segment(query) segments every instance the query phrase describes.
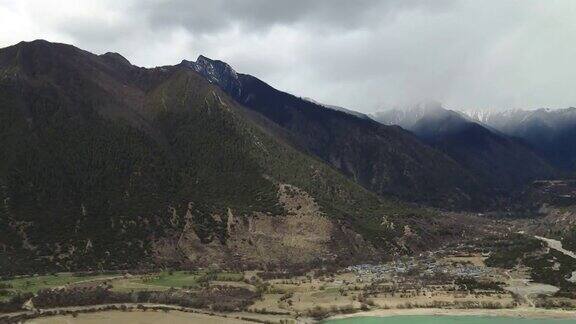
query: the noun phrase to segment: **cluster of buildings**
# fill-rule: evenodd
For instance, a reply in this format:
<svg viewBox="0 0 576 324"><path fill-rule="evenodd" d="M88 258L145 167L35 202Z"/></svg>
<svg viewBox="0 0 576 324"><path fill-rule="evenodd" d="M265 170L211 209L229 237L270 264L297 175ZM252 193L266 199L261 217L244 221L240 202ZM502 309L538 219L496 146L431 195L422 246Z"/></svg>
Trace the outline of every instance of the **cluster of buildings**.
<svg viewBox="0 0 576 324"><path fill-rule="evenodd" d="M490 269L486 267L478 266L470 263L452 262L440 261L432 256L416 257L407 258L383 264L360 264L347 267L346 270L354 273L360 278L371 278L376 280L383 279L390 279L405 275L411 275L423 277L428 276L443 275L447 275L455 277L472 277L476 278L489 275Z"/></svg>

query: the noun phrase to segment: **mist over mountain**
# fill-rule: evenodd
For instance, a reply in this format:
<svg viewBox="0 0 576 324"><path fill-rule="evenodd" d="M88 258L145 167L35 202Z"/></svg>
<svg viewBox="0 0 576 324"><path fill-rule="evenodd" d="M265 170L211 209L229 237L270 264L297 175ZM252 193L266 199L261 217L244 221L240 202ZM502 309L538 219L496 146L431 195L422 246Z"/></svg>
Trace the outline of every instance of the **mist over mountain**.
<svg viewBox="0 0 576 324"><path fill-rule="evenodd" d="M545 158L556 166L565 170L576 170L576 125L576 108L572 107L564 109L548 109L524 110L518 109L498 112L482 111L464 111L464 113L472 119L478 121L503 133L511 136L521 138L533 147Z"/></svg>
<svg viewBox="0 0 576 324"><path fill-rule="evenodd" d="M403 109L392 109L374 114L373 119L388 125L398 125L412 132L425 142L442 151L472 172L488 186L498 191L505 191L515 188L520 188L533 180L553 177L556 173L553 167L547 163L526 144L515 138L492 130L462 113L446 109L437 103L430 103L413 106Z"/></svg>

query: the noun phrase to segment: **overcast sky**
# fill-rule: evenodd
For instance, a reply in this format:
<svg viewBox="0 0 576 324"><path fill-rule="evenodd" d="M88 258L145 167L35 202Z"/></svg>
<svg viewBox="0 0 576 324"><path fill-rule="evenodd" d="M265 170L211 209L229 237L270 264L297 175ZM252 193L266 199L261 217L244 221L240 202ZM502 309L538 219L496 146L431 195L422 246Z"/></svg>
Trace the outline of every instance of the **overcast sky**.
<svg viewBox="0 0 576 324"><path fill-rule="evenodd" d="M487 108L499 109L576 106L576 1L564 0L277 0L0 0L0 48L25 40L42 39L70 43L98 54L110 51L120 52L134 64L148 67L178 63L183 59L193 60L200 54L227 62L240 72L254 75L280 89L323 102L369 113L387 107L434 100L454 109Z"/></svg>

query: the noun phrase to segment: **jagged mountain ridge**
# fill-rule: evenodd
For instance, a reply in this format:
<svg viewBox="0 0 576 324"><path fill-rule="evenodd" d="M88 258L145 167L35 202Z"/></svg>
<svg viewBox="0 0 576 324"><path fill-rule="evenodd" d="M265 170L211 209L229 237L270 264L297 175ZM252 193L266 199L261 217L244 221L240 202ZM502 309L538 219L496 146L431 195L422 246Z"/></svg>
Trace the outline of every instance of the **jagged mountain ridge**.
<svg viewBox="0 0 576 324"><path fill-rule="evenodd" d="M368 118L361 118L349 113L329 108L275 89L264 82L250 75L235 72L227 63L200 56L197 62L183 60L182 65L201 73L211 82L219 86L241 104L264 117L285 131L289 141L306 152L315 155L367 188L381 195L394 195L403 199L448 208L484 208L489 198L487 191L471 173L440 152L424 144L409 133L397 127L385 126ZM212 64L211 68L206 68L206 62ZM223 72L215 77L214 71Z"/></svg>
<svg viewBox="0 0 576 324"><path fill-rule="evenodd" d="M377 197L314 158L305 155L273 136L251 117L251 113L195 71L180 65L147 69L134 66L117 54L95 55L68 45L35 40L0 49L0 264L1 273L12 273L90 269L119 269L190 264L198 265L219 264L242 267L259 265L282 266L320 262L351 262L355 259L382 258L430 243L437 225L423 226L432 218L429 212ZM405 226L411 225L410 237L404 237Z"/></svg>

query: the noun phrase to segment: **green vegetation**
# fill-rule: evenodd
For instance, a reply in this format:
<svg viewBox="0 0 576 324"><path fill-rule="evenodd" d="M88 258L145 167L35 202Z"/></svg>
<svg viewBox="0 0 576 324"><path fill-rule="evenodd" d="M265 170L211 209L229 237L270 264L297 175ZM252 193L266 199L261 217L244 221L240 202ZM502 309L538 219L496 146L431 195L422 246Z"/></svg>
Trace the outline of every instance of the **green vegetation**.
<svg viewBox="0 0 576 324"><path fill-rule="evenodd" d="M492 247L493 251L490 256L485 261L486 265L493 267L499 267L510 269L520 264L530 268L530 277L535 282L549 284L560 288L558 295L572 298L576 296L576 284L567 280L572 276L572 272L576 270L576 262L573 258L551 248L546 254L544 248L545 244L540 240L525 235L515 234L504 240L498 240ZM567 242L566 238L563 242Z"/></svg>
<svg viewBox="0 0 576 324"><path fill-rule="evenodd" d="M576 269L576 262L573 258L551 248L546 254L544 248L545 244L540 240L525 235L515 234L504 240L500 240L493 244L494 251L491 253L490 257L485 260L486 265L493 267L499 267L510 269L520 264L530 268L530 275L532 280L536 282L549 284L560 288L558 295L570 297L576 297L576 285L568 280ZM567 242L566 238L563 242Z"/></svg>
<svg viewBox="0 0 576 324"><path fill-rule="evenodd" d="M571 277L573 271L576 271L576 260L558 251L551 249L548 253L529 257L523 262L531 268L531 276L534 281L550 284L560 288L561 289L557 294L567 294L568 297L576 297L576 284L565 280Z"/></svg>
<svg viewBox="0 0 576 324"><path fill-rule="evenodd" d="M156 302L193 307L221 307L221 310L233 310L246 305L258 296L254 291L258 290L221 283L225 281L241 281L244 277L243 273L226 272L210 269L194 271L168 271L157 273L134 275L125 274L121 275L77 275L69 273L63 273L41 276L19 277L0 281L0 291L9 292L0 297L0 312L13 312L21 309L22 304L32 297L35 305L48 307L80 305L93 305L111 302ZM222 302L221 306L213 306L218 301Z"/></svg>
<svg viewBox="0 0 576 324"><path fill-rule="evenodd" d="M156 274L151 274L138 277L129 281L152 286L161 286L173 288L178 288L199 287L203 282L218 281L242 281L244 277L242 273L222 272L213 272L209 270L204 270L195 272L185 271L167 271Z"/></svg>
<svg viewBox="0 0 576 324"><path fill-rule="evenodd" d="M564 236L562 240L563 247L568 250L572 251L576 251L576 227L572 227Z"/></svg>
<svg viewBox="0 0 576 324"><path fill-rule="evenodd" d="M83 284L87 286L96 286L105 283L111 287L113 291L123 292L138 291L162 291L172 288L195 289L208 286L209 283L215 281L222 282L229 281L233 282L242 281L244 277L243 273L217 271L209 270L187 271L166 271L162 272L131 276L113 275L108 274L80 275L69 273L62 273L47 275L26 276L7 279L0 281L0 301L6 301L18 295L35 294L41 290L58 287L74 287L79 284Z"/></svg>
<svg viewBox="0 0 576 324"><path fill-rule="evenodd" d="M99 286L80 289L75 288L58 290L41 290L32 300L37 307L44 308L75 306L98 305L112 303L155 303L187 307L198 308L211 309L215 311L236 311L245 309L261 296L253 291L245 288L217 286L204 288L193 291L172 290L158 291L142 291L133 293L112 291L107 287Z"/></svg>
<svg viewBox="0 0 576 324"><path fill-rule="evenodd" d="M102 279L110 277L109 275L79 276L69 273L60 273L51 275L29 276L19 277L0 281L0 291L6 291L7 295L0 296L0 300L4 299L4 300L8 299L12 296L24 293L35 293L39 290L67 285L87 281Z"/></svg>
<svg viewBox="0 0 576 324"><path fill-rule="evenodd" d="M542 249L545 245L540 240L520 234L514 234L507 238L493 243L493 250L489 257L485 261L485 265L492 267L499 267L507 269L510 269L516 266L527 254L536 252Z"/></svg>
<svg viewBox="0 0 576 324"><path fill-rule="evenodd" d="M182 271L172 272L174 273L163 272L157 275L153 274L147 278L143 278L142 281L147 284L152 285L171 287L179 287L177 288L196 286L199 278L201 277L201 275Z"/></svg>
<svg viewBox="0 0 576 324"><path fill-rule="evenodd" d="M278 183L289 183L309 192L327 216L349 226L387 253L400 248L392 240L403 232L403 226L415 218L428 218L433 214L401 204L394 200L382 200L320 161L286 145L247 117L245 111L218 89L196 73L176 67L159 70L142 70L130 67L122 71L106 67L106 62L68 46L54 45L48 56L24 46L18 55L27 60L5 59L0 74L15 70L22 74L21 84L10 78L0 79L0 236L5 250L0 256L0 274L43 273L58 271L179 267L187 258L171 257L159 264L153 245L158 239L170 237L192 228L203 243L218 242L225 245L228 237L226 224L229 211L239 218L251 217L255 213L282 215L286 212L278 202ZM424 237L435 234L416 227L412 229ZM32 66L20 69L26 62L36 62ZM33 70L44 66L59 66L55 68ZM8 50L0 55L17 55Z"/></svg>
<svg viewBox="0 0 576 324"><path fill-rule="evenodd" d="M267 173L274 175L277 181L294 185L310 193L321 207L323 212L330 217L336 218L350 225L365 238L376 246L384 248L393 248L392 239L400 235L404 224L415 218L427 219L437 216L434 212L424 209L413 207L392 198L384 199L367 190L350 180L344 177L334 169L287 146L276 145L272 138L264 136L263 130L252 128L253 135L266 149L259 146L253 147L253 153ZM391 226L383 225L387 222L395 225ZM417 232L421 228L415 228Z"/></svg>
<svg viewBox="0 0 576 324"><path fill-rule="evenodd" d="M502 286L505 284L501 282L485 281L479 281L473 278L467 278L464 277L456 279L455 283L458 287L459 290L467 290L472 292L475 291L503 291Z"/></svg>
<svg viewBox="0 0 576 324"><path fill-rule="evenodd" d="M190 212L197 233L203 242L226 241L225 222L217 223L211 215L224 212L229 208L237 213L246 214L256 211L278 214L283 210L277 205L276 190L271 182L263 178L258 166L246 155L246 139L239 135L232 114L213 101L186 102L179 108L179 102L168 103L173 111L159 114L155 122L163 137L161 141L121 121L111 121L100 116L95 103L83 105L82 118L70 117L69 107L61 106L58 97L40 93L38 100L30 104L42 104L38 109L51 108L40 116L34 116L35 130L28 129L21 108L14 104L3 105L1 112L11 118L0 118L0 144L0 186L3 190L2 222L8 222L1 227L12 250L0 256L2 273L19 273L23 270L32 272L108 269L124 269L151 264L150 251L151 236L165 236L167 231L185 227L184 216ZM40 260L24 247L15 222L30 222L24 232L29 243L36 247L35 255L57 255L57 263ZM176 75L174 82L185 84L202 84L199 80L181 79ZM187 89L203 98L210 89ZM162 102L184 97L175 93L168 99L163 92ZM150 93L150 105L156 106L157 92ZM177 219L169 212L169 205L176 211ZM176 85L167 83L166 87L174 91Z"/></svg>

